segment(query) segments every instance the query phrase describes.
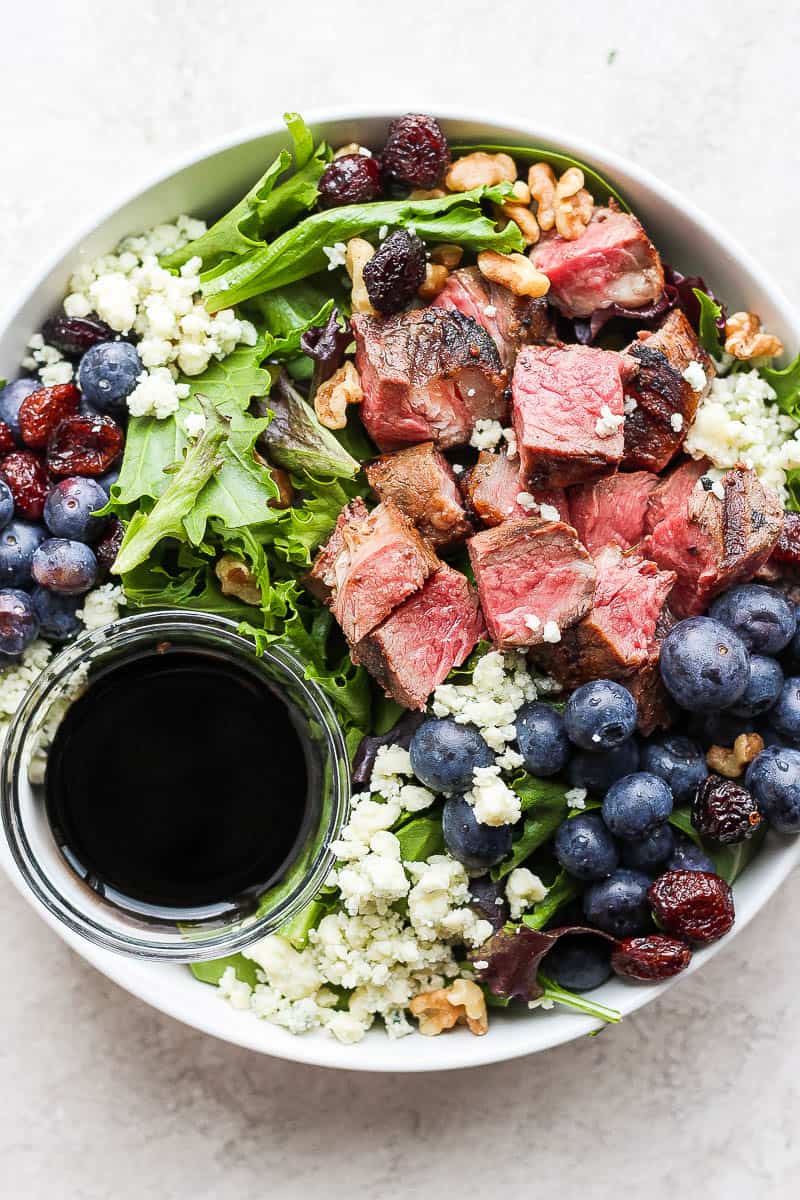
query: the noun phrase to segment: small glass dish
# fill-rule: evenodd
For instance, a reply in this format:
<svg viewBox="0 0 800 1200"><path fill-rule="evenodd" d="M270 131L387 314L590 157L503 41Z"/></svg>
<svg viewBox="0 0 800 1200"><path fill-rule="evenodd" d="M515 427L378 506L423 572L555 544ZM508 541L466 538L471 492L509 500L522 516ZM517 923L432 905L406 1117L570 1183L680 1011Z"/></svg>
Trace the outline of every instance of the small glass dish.
<svg viewBox="0 0 800 1200"><path fill-rule="evenodd" d="M47 910L74 932L95 945L139 958L175 962L196 962L229 955L281 927L306 906L325 881L334 860L330 847L348 816L350 795L349 765L343 734L327 697L315 683L304 678L304 664L283 646L274 645L258 655L251 641L238 633L236 624L217 616L180 610L153 610L125 618L81 637L55 656L26 694L12 721L3 750L0 807L6 839L25 883ZM281 697L303 736L308 784L306 814L289 870L280 882L248 892L247 903L222 915L201 915L179 921L123 908L71 868L56 842L46 816L44 794L46 752L71 701L96 672L120 665L146 653L168 653L172 650L196 649L256 673Z"/></svg>

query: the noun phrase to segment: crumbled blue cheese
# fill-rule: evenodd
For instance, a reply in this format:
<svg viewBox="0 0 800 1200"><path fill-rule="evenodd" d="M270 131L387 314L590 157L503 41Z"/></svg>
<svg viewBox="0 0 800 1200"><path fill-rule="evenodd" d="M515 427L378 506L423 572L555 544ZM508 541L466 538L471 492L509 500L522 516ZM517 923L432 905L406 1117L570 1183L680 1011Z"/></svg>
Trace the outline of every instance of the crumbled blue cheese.
<svg viewBox="0 0 800 1200"><path fill-rule="evenodd" d="M692 360L687 366L682 373L683 379L688 382L693 391L700 393L707 387L707 379L705 371L702 364L696 360Z"/></svg>
<svg viewBox="0 0 800 1200"><path fill-rule="evenodd" d="M474 768L472 788L465 794L465 798L473 807L476 820L480 823L492 826L498 826L517 823L521 815L521 802L519 796L501 779L501 767L497 763L484 767Z"/></svg>
<svg viewBox="0 0 800 1200"><path fill-rule="evenodd" d="M564 798L570 808L580 809L584 809L586 805L586 801L588 793L586 788L580 787L576 787L566 791Z"/></svg>
<svg viewBox="0 0 800 1200"><path fill-rule="evenodd" d="M682 414L678 412L674 412L670 418L670 424L673 431L679 433L683 430L684 424L684 419Z"/></svg>
<svg viewBox="0 0 800 1200"><path fill-rule="evenodd" d="M624 414L617 415L613 414L607 404L602 404L600 416L596 421L595 426L595 431L599 437L608 437L613 436L624 423Z"/></svg>
<svg viewBox="0 0 800 1200"><path fill-rule="evenodd" d="M551 619L545 622L542 634L543 642L551 644L555 644L561 641L561 631L557 623Z"/></svg>
<svg viewBox="0 0 800 1200"><path fill-rule="evenodd" d="M188 397L190 389L188 384L178 383L167 367L158 367L140 374L136 386L127 398L127 405L131 416L152 416L158 419L163 419L178 411L181 399Z"/></svg>
<svg viewBox="0 0 800 1200"><path fill-rule="evenodd" d="M554 506L543 502L539 507L540 516L546 521L556 522L561 520L561 515L558 509Z"/></svg>
<svg viewBox="0 0 800 1200"><path fill-rule="evenodd" d="M638 407L638 402L635 397L631 395L628 395L624 397L623 408L624 415L631 415Z"/></svg>
<svg viewBox="0 0 800 1200"><path fill-rule="evenodd" d="M35 333L30 339L28 343L29 354L24 357L21 364L27 370L36 371L43 386L47 387L65 384L73 381L74 371L72 364L65 359L61 351L45 342L42 333Z"/></svg>
<svg viewBox="0 0 800 1200"><path fill-rule="evenodd" d="M527 512L532 513L539 511L540 507L534 496L528 492L524 491L517 494L516 499L517 504Z"/></svg>
<svg viewBox="0 0 800 1200"><path fill-rule="evenodd" d="M193 412L188 412L184 421L184 428L187 438L194 440L200 437L206 428L207 422L207 418L203 413Z"/></svg>
<svg viewBox="0 0 800 1200"><path fill-rule="evenodd" d="M524 657L514 653L504 654L491 650L476 663L471 682L463 684L441 684L434 692L432 706L434 714L440 717L451 715L458 723L475 725L491 748L500 754L516 736L515 722L517 713L525 702L537 699L537 686L527 670Z"/></svg>
<svg viewBox="0 0 800 1200"><path fill-rule="evenodd" d="M347 245L343 242L337 242L332 245L322 247L323 252L328 260L328 270L332 271L339 268L344 268L346 264Z"/></svg>
<svg viewBox="0 0 800 1200"><path fill-rule="evenodd" d="M525 614L524 621L525 626L533 632L538 632L542 625L541 619L535 613Z"/></svg>
<svg viewBox="0 0 800 1200"><path fill-rule="evenodd" d="M713 482L711 489L711 493L717 498L722 501L725 497L725 491L724 486L721 481L718 479Z"/></svg>
<svg viewBox="0 0 800 1200"><path fill-rule="evenodd" d="M506 882L506 898L509 904L510 913L512 920L518 920L529 907L545 898L549 889L545 886L540 878L525 867L518 867L511 871Z"/></svg>
<svg viewBox="0 0 800 1200"><path fill-rule="evenodd" d="M512 426L502 430L502 435L507 445L507 455L510 460L518 458L518 446L515 432Z"/></svg>
<svg viewBox="0 0 800 1200"><path fill-rule="evenodd" d="M37 639L25 649L19 662L0 668L0 746L4 740L11 719L28 689L35 681L48 664L52 655L52 648L47 642Z"/></svg>
<svg viewBox="0 0 800 1200"><path fill-rule="evenodd" d="M493 450L503 438L503 429L499 421L487 419L478 419L475 423L470 439L470 445L479 450Z"/></svg>
<svg viewBox="0 0 800 1200"><path fill-rule="evenodd" d="M88 592L83 599L83 607L77 610L76 615L83 624L87 631L97 630L110 624L119 619L121 606L125 603L122 587L109 581Z"/></svg>
<svg viewBox="0 0 800 1200"><path fill-rule="evenodd" d="M377 751L369 785L370 791L379 793L389 800L398 797L406 777L413 776L409 752L397 744L382 746Z"/></svg>
<svg viewBox="0 0 800 1200"><path fill-rule="evenodd" d="M486 304L483 308L483 313L487 318L492 319L497 316L497 311L496 307L492 304Z"/></svg>

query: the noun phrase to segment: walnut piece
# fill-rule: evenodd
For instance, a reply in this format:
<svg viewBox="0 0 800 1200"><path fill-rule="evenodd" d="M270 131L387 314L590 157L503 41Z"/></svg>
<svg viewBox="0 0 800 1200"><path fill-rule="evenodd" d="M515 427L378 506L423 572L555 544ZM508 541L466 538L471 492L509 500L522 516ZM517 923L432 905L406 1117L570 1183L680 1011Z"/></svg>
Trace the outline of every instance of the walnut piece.
<svg viewBox="0 0 800 1200"><path fill-rule="evenodd" d="M442 265L451 271L458 267L463 257L463 248L456 244L441 243L433 248L431 252L431 261L435 264Z"/></svg>
<svg viewBox="0 0 800 1200"><path fill-rule="evenodd" d="M346 156L357 154L367 157L372 157L371 152L357 142L352 142L338 148L334 151L333 158L336 159Z"/></svg>
<svg viewBox="0 0 800 1200"><path fill-rule="evenodd" d="M536 219L541 230L546 231L555 228L560 236L566 240L575 240L583 231L591 218L593 210L593 199L584 186L584 173L577 167L569 167L558 180L549 164L541 162L532 165L529 170L528 183L531 194L537 203Z"/></svg>
<svg viewBox="0 0 800 1200"><path fill-rule="evenodd" d="M418 1019L420 1033L427 1036L435 1036L459 1024L465 1024L474 1035L482 1037L488 1030L488 1019L485 997L480 987L472 981L465 979L458 979L448 987L417 995L409 1005L411 1013Z"/></svg>
<svg viewBox="0 0 800 1200"><path fill-rule="evenodd" d="M533 245L539 240L540 230L536 217L530 208L523 204L505 202L502 206L498 206L499 213L515 223L520 230L526 246Z"/></svg>
<svg viewBox="0 0 800 1200"><path fill-rule="evenodd" d="M347 422L346 411L348 404L362 403L363 395L359 375L353 363L348 360L326 381L319 385L314 396L314 407L321 424L330 429L343 429Z"/></svg>
<svg viewBox="0 0 800 1200"><path fill-rule="evenodd" d="M451 192L463 192L482 186L492 186L505 182L514 183L517 179L517 168L512 158L505 153L491 154L479 150L454 161L448 170L445 180L446 187Z"/></svg>
<svg viewBox="0 0 800 1200"><path fill-rule="evenodd" d="M363 277L363 269L375 252L373 247L367 240L357 237L348 240L346 252L345 266L352 282L351 307L353 312L369 315L376 315L370 300Z"/></svg>
<svg viewBox="0 0 800 1200"><path fill-rule="evenodd" d="M742 311L733 314L727 319L725 327L725 351L740 360L748 360L760 357L772 357L781 354L784 348L779 338L764 331L758 314Z"/></svg>
<svg viewBox="0 0 800 1200"><path fill-rule="evenodd" d="M707 752L706 761L709 768L719 774L731 779L739 778L744 772L745 768L764 750L764 741L760 735L743 733L735 739L733 749L716 745L712 746Z"/></svg>
<svg viewBox="0 0 800 1200"><path fill-rule="evenodd" d="M549 164L541 162L532 165L529 169L528 178L528 184L531 195L537 202L537 221L541 231L549 231L555 227L555 215L554 204L556 184L555 174Z"/></svg>
<svg viewBox="0 0 800 1200"><path fill-rule="evenodd" d="M516 295L537 298L546 294L550 286L548 276L535 269L527 257L517 252L507 255L492 251L483 251L478 256L478 266L482 274L491 281L505 286Z"/></svg>
<svg viewBox="0 0 800 1200"><path fill-rule="evenodd" d="M434 299L442 290L446 284L449 272L446 266L429 262L426 265L425 279L418 289L417 294L421 299L428 300Z"/></svg>
<svg viewBox="0 0 800 1200"><path fill-rule="evenodd" d="M411 191L409 195L409 199L414 201L423 200L443 198L447 194L445 190L441 188L424 189L418 188Z"/></svg>
<svg viewBox="0 0 800 1200"><path fill-rule="evenodd" d="M252 572L249 567L242 559L230 554L224 554L215 565L215 573L219 581L223 595L232 596L250 605L260 606L262 600L261 591Z"/></svg>

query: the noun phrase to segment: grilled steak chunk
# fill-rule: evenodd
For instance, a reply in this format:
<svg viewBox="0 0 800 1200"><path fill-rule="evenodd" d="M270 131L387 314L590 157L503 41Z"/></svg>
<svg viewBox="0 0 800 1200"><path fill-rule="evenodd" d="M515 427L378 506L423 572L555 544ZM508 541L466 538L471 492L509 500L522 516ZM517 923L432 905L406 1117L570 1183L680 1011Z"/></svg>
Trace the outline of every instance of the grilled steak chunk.
<svg viewBox="0 0 800 1200"><path fill-rule="evenodd" d="M370 485L381 501L391 500L413 521L422 535L438 548L456 546L473 532L463 507L453 471L447 461L431 441L378 457L365 468Z"/></svg>
<svg viewBox="0 0 800 1200"><path fill-rule="evenodd" d="M639 308L661 297L664 285L664 275L660 257L638 220L633 215L598 207L584 232L576 240L568 241L557 235L545 235L532 249L529 255L535 267L550 278L549 300L567 317L588 317L597 309L605 308L615 303L628 308Z"/></svg>
<svg viewBox="0 0 800 1200"><path fill-rule="evenodd" d="M444 448L467 443L477 419L506 420L508 411L507 389L508 377L493 341L480 324L456 310L428 308L415 310L384 319L359 315L352 320L357 349L356 360L364 396L360 412L368 434L383 452L430 440Z"/></svg>
<svg viewBox="0 0 800 1200"><path fill-rule="evenodd" d="M324 603L329 605L336 585L336 564L339 557L346 549L343 535L345 528L363 525L369 519L369 511L361 498L357 497L342 509L338 516L334 529L326 543L318 552L310 572L308 572L303 581L308 590Z"/></svg>
<svg viewBox="0 0 800 1200"><path fill-rule="evenodd" d="M353 658L365 666L379 682L388 695L407 708L423 709L432 690L444 680L451 669L462 664L485 631L477 595L464 575L443 564L428 579L421 589L401 605L354 648Z"/></svg>
<svg viewBox="0 0 800 1200"><path fill-rule="evenodd" d="M521 518L539 514L536 510L519 503L518 496L527 493L538 504L545 504L557 509L561 519L569 523L569 512L564 491L556 488L540 489L529 492L519 478L519 458L510 459L505 452L497 453L482 451L475 466L465 473L459 481L468 511L482 526L495 526L510 518Z"/></svg>
<svg viewBox="0 0 800 1200"><path fill-rule="evenodd" d="M637 705L637 724L639 731L643 736L648 737L657 729L668 729L673 721L676 708L663 683L658 665L658 657L625 679L624 684L632 694Z"/></svg>
<svg viewBox="0 0 800 1200"><path fill-rule="evenodd" d="M495 342L504 366L511 372L518 351L522 345L552 343L556 338L552 312L545 298L518 297L505 287L488 281L475 266L451 272L444 288L434 300L434 305L450 309L455 309L472 318L485 328Z"/></svg>
<svg viewBox="0 0 800 1200"><path fill-rule="evenodd" d="M768 568L774 568L777 578L785 577L794 579L800 569L800 513L794 512L785 512L782 531L767 565Z"/></svg>
<svg viewBox="0 0 800 1200"><path fill-rule="evenodd" d="M339 522L328 544L320 551L311 573L318 586L317 595L323 587L329 590L328 602L349 643L355 645L390 614L394 609L422 586L426 579L439 565L436 555L402 511L389 501L379 505L364 518L363 506L347 505L345 520Z"/></svg>
<svg viewBox="0 0 800 1200"><path fill-rule="evenodd" d="M593 553L612 542L627 550L640 542L644 532L645 513L650 495L659 482L657 476L645 471L613 474L595 482L571 488L568 493L570 520L584 545Z"/></svg>
<svg viewBox="0 0 800 1200"><path fill-rule="evenodd" d="M521 463L521 475L533 489L544 486L564 486L593 479L615 468L623 454L623 394L621 374L622 360L617 353L581 346L572 345L559 347L524 347L519 353L513 377L513 422Z"/></svg>
<svg viewBox="0 0 800 1200"><path fill-rule="evenodd" d="M679 618L704 612L713 596L738 583L749 580L769 558L780 536L783 524L783 509L777 494L764 486L753 471L738 466L728 471L721 481L724 494L722 499L701 483L708 463L690 462L676 469L653 490L646 514L646 535L640 552L666 570L674 570L678 576L670 598L670 607Z"/></svg>
<svg viewBox="0 0 800 1200"><path fill-rule="evenodd" d="M625 398L636 403L636 408L626 415L624 430L625 449L622 466L628 469L639 468L661 472L682 446L699 404L708 391L715 372L710 357L700 344L691 326L682 311L676 309L668 315L658 330L652 333L641 333L623 352L631 369L625 372ZM697 392L682 374L692 361L699 363L706 375L706 386Z"/></svg>
<svg viewBox="0 0 800 1200"><path fill-rule="evenodd" d="M594 593L596 569L588 553L578 540L574 530L563 522L546 522L536 517L509 521L475 535L468 543L469 554L489 635L499 648L534 646L542 643L545 624L553 621L562 631L579 621L590 609Z"/></svg>

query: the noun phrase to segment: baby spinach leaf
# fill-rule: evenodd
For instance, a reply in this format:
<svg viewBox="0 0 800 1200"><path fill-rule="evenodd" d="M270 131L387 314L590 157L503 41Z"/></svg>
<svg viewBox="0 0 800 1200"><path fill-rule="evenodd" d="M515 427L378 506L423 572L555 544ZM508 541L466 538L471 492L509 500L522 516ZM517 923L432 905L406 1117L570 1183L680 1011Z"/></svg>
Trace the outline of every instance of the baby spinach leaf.
<svg viewBox="0 0 800 1200"><path fill-rule="evenodd" d="M504 153L512 157L517 163L530 164L537 162L547 162L558 175L571 167L578 167L584 174L585 185L597 203L605 205L612 196L624 211L631 211L623 198L607 180L587 164L561 153L541 148L487 144L453 146L454 158L478 151L495 154Z"/></svg>
<svg viewBox="0 0 800 1200"><path fill-rule="evenodd" d="M290 921L279 928L279 934L287 940L296 950L301 951L306 948L310 931L316 928L324 917L336 907L337 901L337 890L323 888L317 896Z"/></svg>
<svg viewBox="0 0 800 1200"><path fill-rule="evenodd" d="M548 840L568 814L568 806L565 796L566 789L563 785L550 780L539 779L520 771L510 782L510 786L520 797L523 813L522 829L514 841L510 855L491 870L492 879L502 879L523 862L540 846Z"/></svg>
<svg viewBox="0 0 800 1200"><path fill-rule="evenodd" d="M394 831L400 843L402 861L423 861L436 854L444 853L444 842L440 817L418 816L407 821Z"/></svg>
<svg viewBox="0 0 800 1200"><path fill-rule="evenodd" d="M535 904L521 919L523 924L532 929L543 929L553 917L557 911L576 897L579 893L578 885L575 880L562 870L559 874L543 899Z"/></svg>
<svg viewBox="0 0 800 1200"><path fill-rule="evenodd" d="M218 985L227 967L233 967L237 978L241 981L249 984L252 989L257 985L256 963L239 953L210 961L189 964L192 974L199 980L210 985Z"/></svg>

